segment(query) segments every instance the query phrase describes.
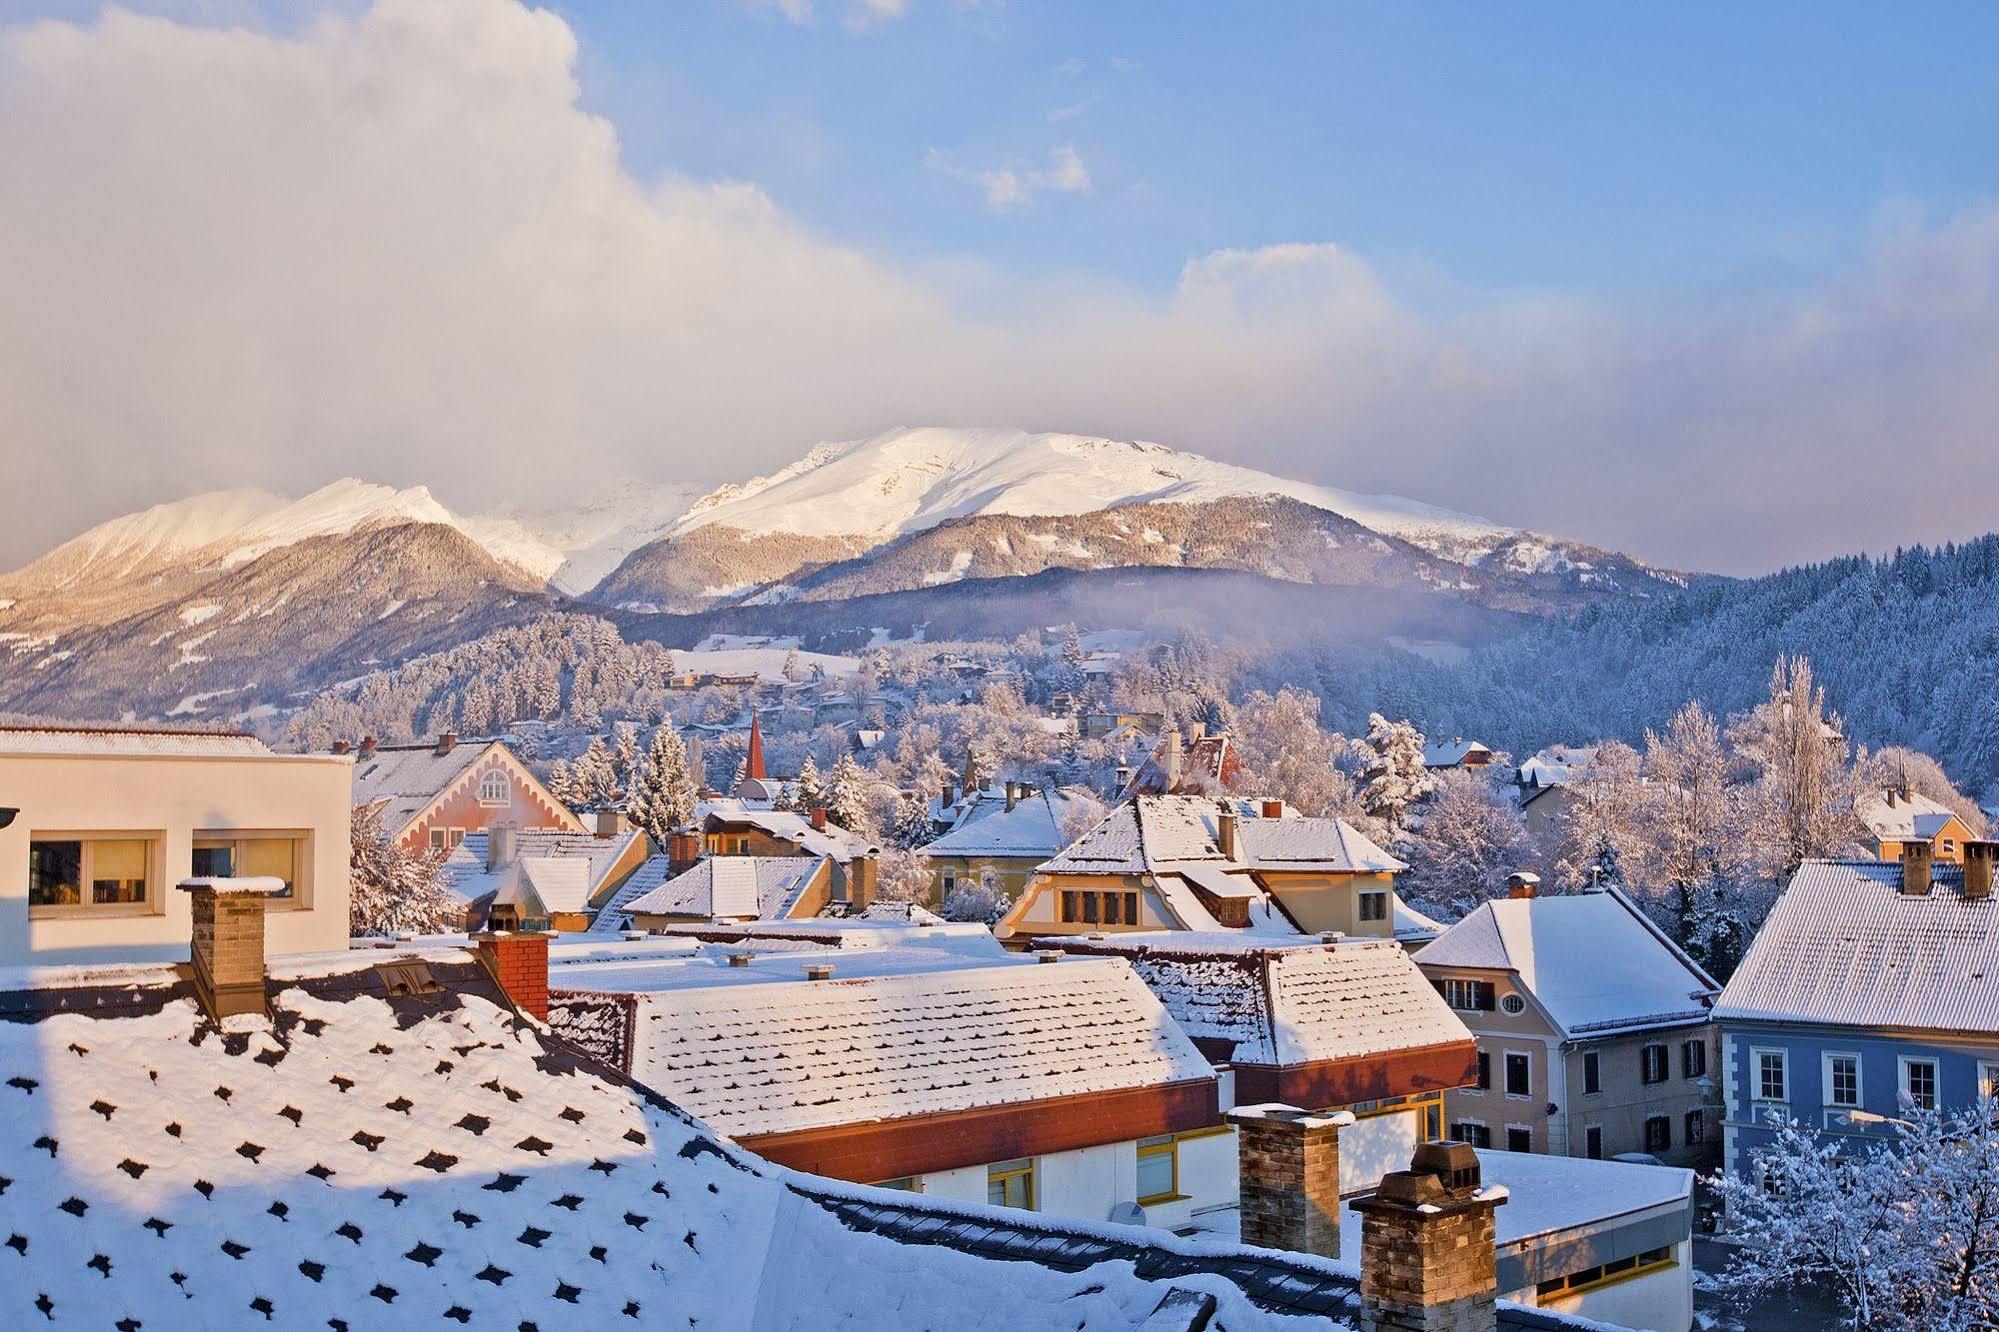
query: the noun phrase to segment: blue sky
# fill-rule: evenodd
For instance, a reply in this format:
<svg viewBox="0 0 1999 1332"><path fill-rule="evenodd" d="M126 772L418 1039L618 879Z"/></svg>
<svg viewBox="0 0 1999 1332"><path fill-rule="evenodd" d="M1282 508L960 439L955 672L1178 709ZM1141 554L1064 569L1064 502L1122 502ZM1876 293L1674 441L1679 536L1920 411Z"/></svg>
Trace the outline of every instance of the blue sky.
<svg viewBox="0 0 1999 1332"><path fill-rule="evenodd" d="M617 123L633 168L750 179L827 234L869 248L981 259L1046 275L1081 267L1164 289L1191 254L1292 240L1335 240L1385 264L1427 270L1474 288L1553 287L1644 299L1665 291L1795 280L1847 259L1885 206L1949 212L1999 192L1998 5L1159 4L912 4L905 17L854 29L841 6L821 3L807 22L790 22L774 9L700 0L665 7L585 1L559 6L581 36L584 101ZM924 164L933 152L972 169L1036 166L1058 145L1074 146L1093 181L1089 195L1046 195L997 213L975 189Z"/></svg>
<svg viewBox="0 0 1999 1332"><path fill-rule="evenodd" d="M618 478L735 480L791 462L812 444L910 424L999 425L1143 438L1320 483L1406 495L1690 568L1734 572L1999 528L1989 437L1999 398L1999 4L1062 4L1025 0L581 0L537 11L516 0L134 0L139 20L89 0L0 0L0 292L0 440L30 440L21 481L53 497L0 536L0 565L24 558L90 521L196 490L251 483L294 493L344 474L431 487L459 508L576 500ZM102 460L93 488L67 485L75 456ZM1951 487L1882 484L1896 476L1957 476Z"/></svg>

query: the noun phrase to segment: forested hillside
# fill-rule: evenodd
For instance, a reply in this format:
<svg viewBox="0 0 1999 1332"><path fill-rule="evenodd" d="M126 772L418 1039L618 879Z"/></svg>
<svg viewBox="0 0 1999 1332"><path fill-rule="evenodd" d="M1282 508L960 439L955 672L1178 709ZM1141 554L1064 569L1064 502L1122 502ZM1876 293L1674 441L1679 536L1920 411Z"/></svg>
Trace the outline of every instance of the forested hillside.
<svg viewBox="0 0 1999 1332"><path fill-rule="evenodd" d="M1646 603L1598 602L1569 621L1540 621L1452 666L1413 664L1405 654L1336 653L1319 662L1315 671L1332 723L1354 730L1374 711L1414 717L1433 735L1464 734L1524 754L1551 742L1613 736L1636 740L1691 698L1723 716L1757 703L1779 655L1806 655L1857 745L1906 744L1937 756L1962 788L1983 794L1999 784L1999 535L1962 544L1900 551L1888 558L1844 558L1744 581L1711 580L1679 596Z"/></svg>

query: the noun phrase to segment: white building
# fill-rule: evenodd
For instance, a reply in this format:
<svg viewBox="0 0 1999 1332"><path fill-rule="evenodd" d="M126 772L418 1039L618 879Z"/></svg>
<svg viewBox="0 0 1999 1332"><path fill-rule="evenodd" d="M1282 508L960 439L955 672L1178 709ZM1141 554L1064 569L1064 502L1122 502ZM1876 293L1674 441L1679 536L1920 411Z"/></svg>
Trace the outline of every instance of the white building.
<svg viewBox="0 0 1999 1332"><path fill-rule="evenodd" d="M185 958L191 933L190 902L174 885L191 876L272 876L287 885L268 902L266 947L272 955L344 948L348 935L351 761L347 756L276 754L250 734L51 726L0 730L0 964L148 962Z"/></svg>

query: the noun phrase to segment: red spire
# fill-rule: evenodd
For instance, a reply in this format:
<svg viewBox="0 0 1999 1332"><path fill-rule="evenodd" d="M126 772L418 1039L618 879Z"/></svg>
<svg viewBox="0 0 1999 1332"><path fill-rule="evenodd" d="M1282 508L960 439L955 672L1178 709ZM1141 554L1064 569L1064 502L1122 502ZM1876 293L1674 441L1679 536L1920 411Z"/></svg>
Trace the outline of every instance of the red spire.
<svg viewBox="0 0 1999 1332"><path fill-rule="evenodd" d="M759 715L753 710L745 769L746 779L761 780L766 779L767 775L764 758Z"/></svg>

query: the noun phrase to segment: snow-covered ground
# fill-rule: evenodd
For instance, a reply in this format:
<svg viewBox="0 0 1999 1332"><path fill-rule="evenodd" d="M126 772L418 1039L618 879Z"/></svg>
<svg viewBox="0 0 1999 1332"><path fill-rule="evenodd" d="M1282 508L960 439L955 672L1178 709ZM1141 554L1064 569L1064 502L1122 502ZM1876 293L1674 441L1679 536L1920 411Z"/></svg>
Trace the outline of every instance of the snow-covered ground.
<svg viewBox="0 0 1999 1332"><path fill-rule="evenodd" d="M677 650L674 655L677 668L682 671L728 675L756 674L766 681L781 682L785 680L784 668L792 650L789 646L708 650ZM812 666L818 665L830 676L847 676L858 672L860 664L856 657L799 651L796 659L800 670L809 672Z"/></svg>

